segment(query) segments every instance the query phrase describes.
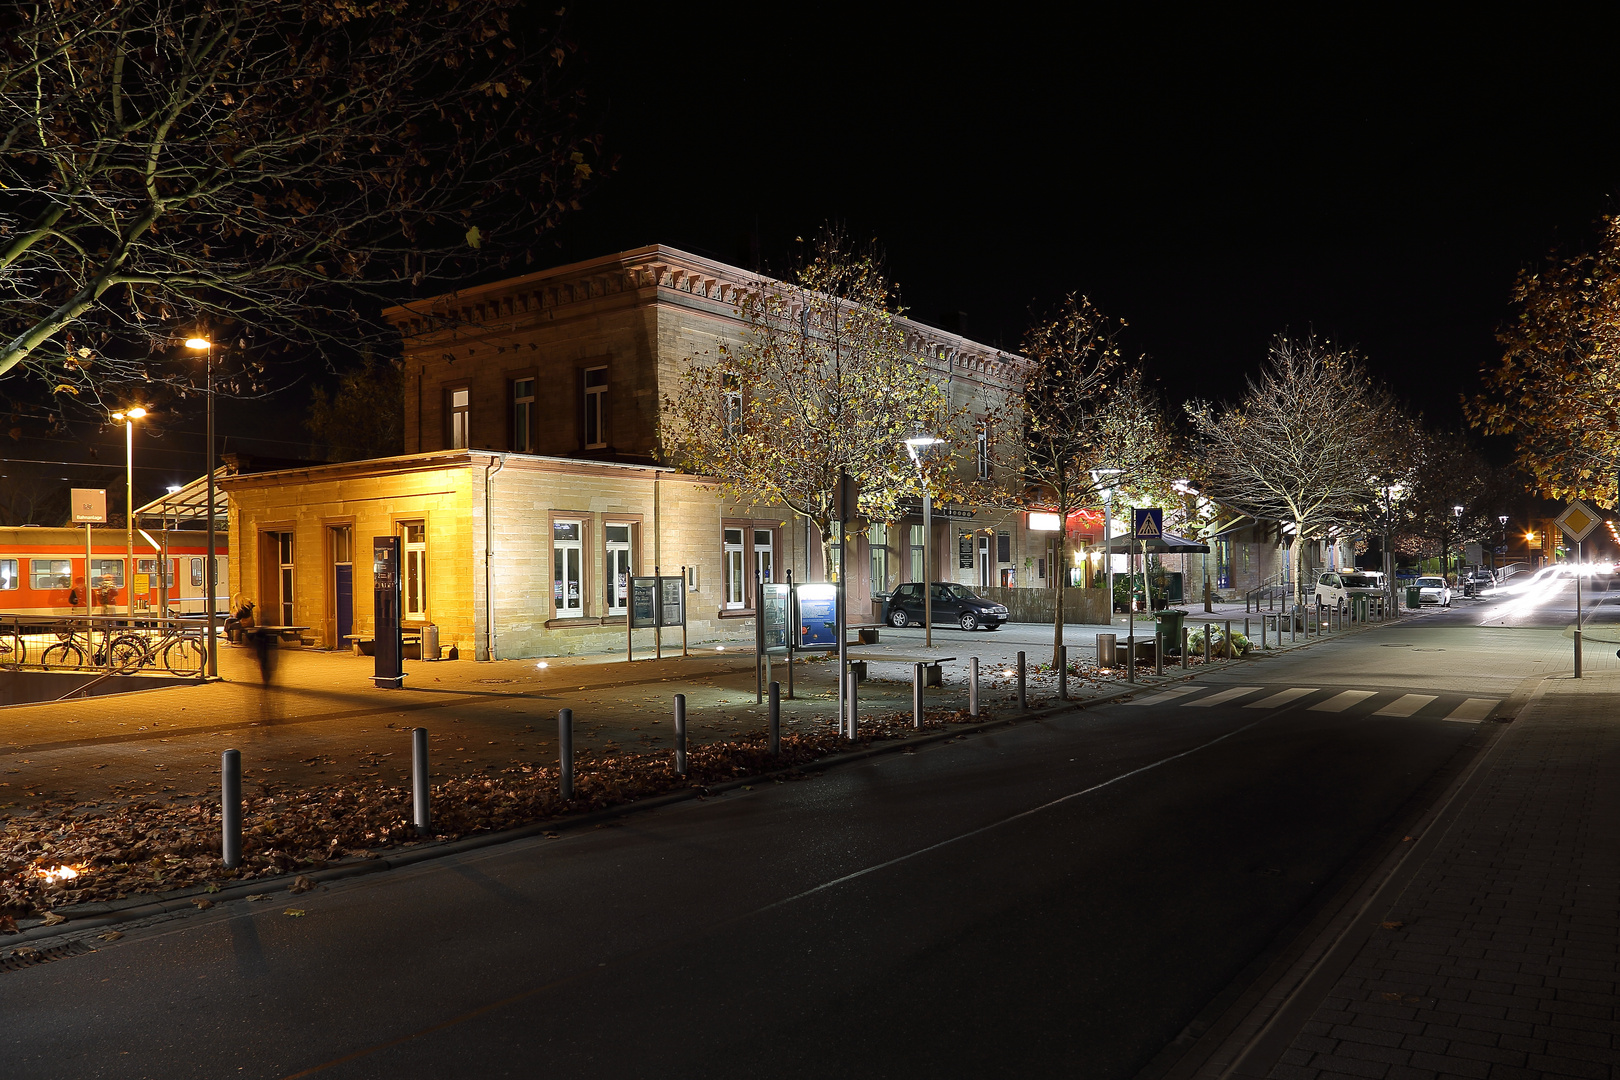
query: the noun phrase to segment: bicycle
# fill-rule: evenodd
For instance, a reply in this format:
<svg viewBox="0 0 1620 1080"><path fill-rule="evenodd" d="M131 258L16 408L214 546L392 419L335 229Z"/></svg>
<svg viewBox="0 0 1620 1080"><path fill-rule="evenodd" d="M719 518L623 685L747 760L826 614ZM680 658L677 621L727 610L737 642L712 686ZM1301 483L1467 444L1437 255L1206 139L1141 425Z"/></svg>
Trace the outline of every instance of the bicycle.
<svg viewBox="0 0 1620 1080"><path fill-rule="evenodd" d="M0 666L11 667L19 667L26 663L26 643L17 626L0 628Z"/></svg>
<svg viewBox="0 0 1620 1080"><path fill-rule="evenodd" d="M186 677L194 677L201 674L205 660L201 629L177 625L166 626L154 639L149 632L129 631L113 638L109 650L111 670L119 674L131 674L143 667L156 667L161 653L162 665L170 673Z"/></svg>
<svg viewBox="0 0 1620 1080"><path fill-rule="evenodd" d="M99 667L105 660L106 637L110 636L110 631L105 631L101 648L96 647L94 628L87 623L71 621L55 631L58 642L45 649L42 655L42 663L46 668L57 667L80 668L90 664Z"/></svg>

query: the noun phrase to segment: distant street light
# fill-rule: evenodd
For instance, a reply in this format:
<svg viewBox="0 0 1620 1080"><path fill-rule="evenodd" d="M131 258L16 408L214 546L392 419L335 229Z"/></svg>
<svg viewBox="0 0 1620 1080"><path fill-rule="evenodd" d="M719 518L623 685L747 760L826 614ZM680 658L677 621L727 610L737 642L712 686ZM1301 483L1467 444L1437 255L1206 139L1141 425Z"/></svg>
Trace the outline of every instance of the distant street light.
<svg viewBox="0 0 1620 1080"><path fill-rule="evenodd" d="M925 647L931 647L931 585L929 551L931 544L931 495L922 461L923 452L943 441L937 437L920 435L903 440L907 451L917 470L923 497L922 511L924 532L923 551L922 583L924 598Z"/></svg>
<svg viewBox="0 0 1620 1080"><path fill-rule="evenodd" d="M1116 468L1100 468L1090 470L1090 475L1099 492L1104 497L1104 521L1106 597L1110 625L1112 624L1114 599L1113 594L1111 512L1111 501L1115 489L1111 486L1107 487L1100 486L1105 476L1114 476L1120 474L1123 470ZM1131 616L1134 626L1134 611Z"/></svg>
<svg viewBox="0 0 1620 1080"><path fill-rule="evenodd" d="M206 543L205 598L207 626L206 643L207 666L206 677L218 678L216 631L216 570L214 504L215 499L214 480L214 394L212 376L213 344L210 339L194 336L185 341L186 348L205 352L206 391L206 504L205 517L207 533Z"/></svg>
<svg viewBox="0 0 1620 1080"><path fill-rule="evenodd" d="M1459 563L1458 576L1460 581L1463 564L1460 525L1460 518L1464 511L1464 507L1460 505L1454 505L1452 509L1454 518L1458 523L1459 549ZM1446 563L1449 559L1449 550L1442 550L1442 559L1441 573L1443 581L1446 573Z"/></svg>
<svg viewBox="0 0 1620 1080"><path fill-rule="evenodd" d="M1501 569L1505 570L1507 563L1507 551L1505 537L1505 528L1509 518L1507 514L1498 515L1500 530L1500 543Z"/></svg>
<svg viewBox="0 0 1620 1080"><path fill-rule="evenodd" d="M126 562L124 573L128 615L134 616L134 571L133 548L134 518L133 485L133 422L146 416L146 410L138 405L109 415L111 419L124 421L126 428ZM86 591L88 595L89 585L90 566L86 565Z"/></svg>

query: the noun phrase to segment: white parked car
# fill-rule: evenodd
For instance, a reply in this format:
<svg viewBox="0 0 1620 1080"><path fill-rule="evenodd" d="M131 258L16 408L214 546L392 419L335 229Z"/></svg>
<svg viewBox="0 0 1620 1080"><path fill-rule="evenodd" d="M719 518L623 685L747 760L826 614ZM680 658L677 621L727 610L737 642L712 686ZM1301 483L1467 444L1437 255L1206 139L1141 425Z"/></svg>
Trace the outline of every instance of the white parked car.
<svg viewBox="0 0 1620 1080"><path fill-rule="evenodd" d="M1338 571L1321 571L1315 589L1315 602L1318 606L1336 608L1342 611L1349 609L1349 596L1357 594L1377 596L1383 592L1383 574L1375 572Z"/></svg>
<svg viewBox="0 0 1620 1080"><path fill-rule="evenodd" d="M1421 603L1436 603L1444 607L1449 607L1451 602L1451 591L1442 577L1434 576L1419 577L1414 584L1420 591L1419 599Z"/></svg>

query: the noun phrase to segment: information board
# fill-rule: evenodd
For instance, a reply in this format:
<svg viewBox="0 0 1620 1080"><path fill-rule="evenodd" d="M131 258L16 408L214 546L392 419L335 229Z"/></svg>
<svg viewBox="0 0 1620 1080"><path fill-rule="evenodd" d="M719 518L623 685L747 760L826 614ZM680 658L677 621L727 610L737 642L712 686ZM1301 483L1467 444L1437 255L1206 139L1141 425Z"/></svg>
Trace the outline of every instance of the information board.
<svg viewBox="0 0 1620 1080"><path fill-rule="evenodd" d="M974 534L964 531L959 538L959 568L970 570L974 567Z"/></svg>
<svg viewBox="0 0 1620 1080"><path fill-rule="evenodd" d="M797 639L795 647L799 649L837 648L837 585L829 583L807 583L797 586L797 599L798 617L796 621Z"/></svg>
<svg viewBox="0 0 1620 1080"><path fill-rule="evenodd" d="M761 588L764 644L768 651L786 650L791 642L789 629L791 598L790 586L783 584L763 584Z"/></svg>
<svg viewBox="0 0 1620 1080"><path fill-rule="evenodd" d="M72 508L72 522L77 523L103 523L107 522L106 507L106 489L85 489L71 488L70 493Z"/></svg>
<svg viewBox="0 0 1620 1080"><path fill-rule="evenodd" d="M658 588L658 578L650 577L632 577L631 585L630 628L655 628L658 624Z"/></svg>
<svg viewBox="0 0 1620 1080"><path fill-rule="evenodd" d="M660 626L681 626L685 624L685 603L684 578L677 576L663 576L659 578L662 601L660 608Z"/></svg>

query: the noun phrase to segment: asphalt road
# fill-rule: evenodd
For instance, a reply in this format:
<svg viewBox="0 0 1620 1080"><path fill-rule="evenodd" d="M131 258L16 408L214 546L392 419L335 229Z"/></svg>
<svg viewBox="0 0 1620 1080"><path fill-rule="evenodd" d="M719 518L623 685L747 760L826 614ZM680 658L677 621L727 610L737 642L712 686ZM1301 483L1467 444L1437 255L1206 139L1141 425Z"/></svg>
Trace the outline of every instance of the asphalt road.
<svg viewBox="0 0 1620 1080"><path fill-rule="evenodd" d="M1209 1015L1436 796L1489 731L1479 718L1569 648L1557 629L1481 627L1489 608L1459 608L1237 668L1168 698L1099 707L631 817L616 826L523 841L305 894L232 904L138 929L91 954L0 974L0 1077L38 1077L1019 1076L1134 1077L1193 1020Z"/></svg>

